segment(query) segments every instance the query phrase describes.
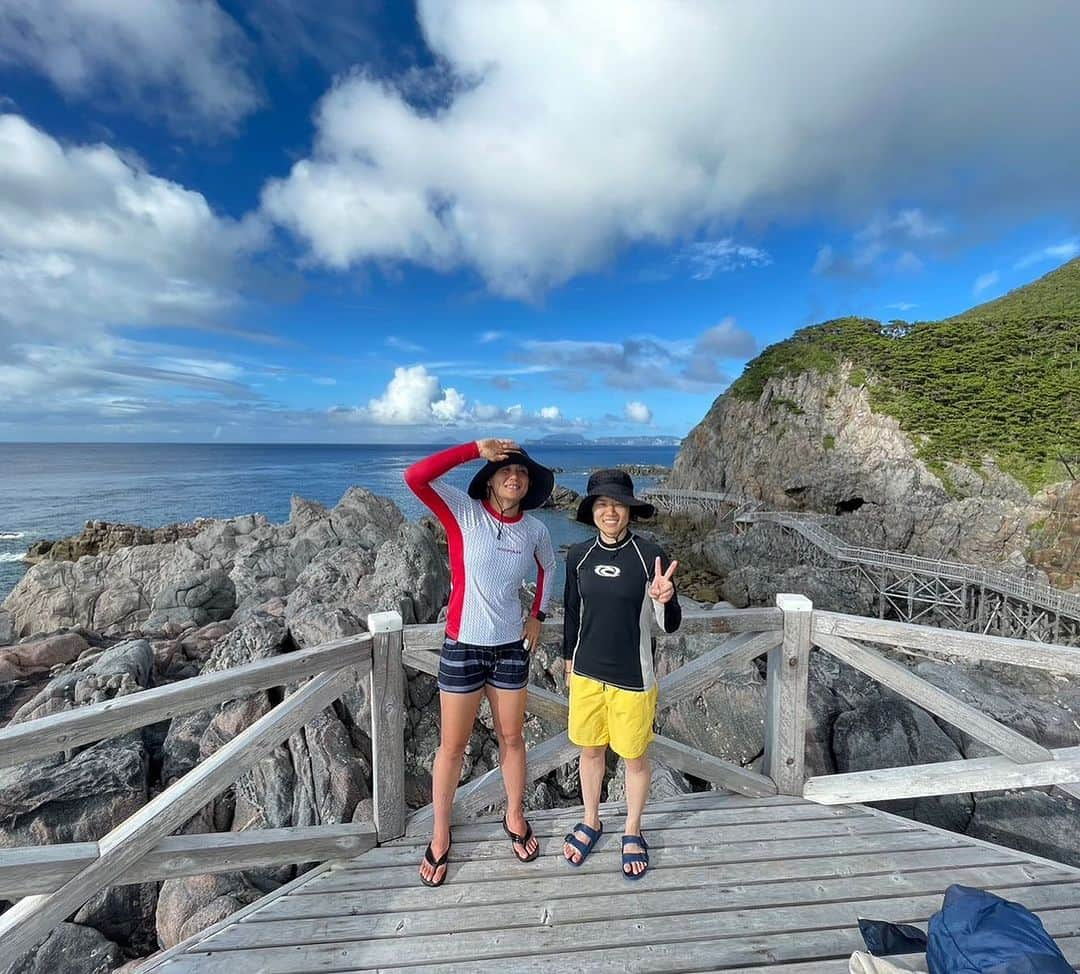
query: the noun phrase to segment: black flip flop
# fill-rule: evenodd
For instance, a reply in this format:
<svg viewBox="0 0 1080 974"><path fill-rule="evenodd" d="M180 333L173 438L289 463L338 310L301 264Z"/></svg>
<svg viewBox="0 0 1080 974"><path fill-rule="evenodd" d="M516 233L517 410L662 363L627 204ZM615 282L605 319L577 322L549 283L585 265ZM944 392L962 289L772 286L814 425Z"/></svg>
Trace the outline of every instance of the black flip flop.
<svg viewBox="0 0 1080 974"><path fill-rule="evenodd" d="M527 846L529 839L533 837L533 831L530 823L526 822L526 830L524 835L518 835L509 828L505 814L502 821L502 826L507 835L511 838L512 844L512 850L515 857L519 862L526 863L533 861L539 856L539 842L532 853L528 854L524 857L518 855L516 848L517 845L521 845L523 849Z"/></svg>
<svg viewBox="0 0 1080 974"><path fill-rule="evenodd" d="M441 867L447 866L449 853L452 843L452 835L451 841L443 855L437 861L434 856L430 841L424 852L424 861L434 868L435 872ZM430 880L420 874L421 881L425 886L432 887L438 887L442 885L446 878L449 869L444 869L441 878L437 880Z"/></svg>

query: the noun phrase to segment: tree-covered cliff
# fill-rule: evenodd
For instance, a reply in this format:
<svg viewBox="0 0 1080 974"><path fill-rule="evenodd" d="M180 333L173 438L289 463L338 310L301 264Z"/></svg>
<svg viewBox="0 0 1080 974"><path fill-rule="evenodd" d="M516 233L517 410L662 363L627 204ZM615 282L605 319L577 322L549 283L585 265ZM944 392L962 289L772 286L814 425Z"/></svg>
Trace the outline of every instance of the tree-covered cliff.
<svg viewBox="0 0 1080 974"><path fill-rule="evenodd" d="M812 371L839 376L842 361L853 363L846 382L866 386L873 410L893 416L918 446L920 457L934 470L951 460L978 467L986 455L1032 490L1057 481L1080 477L1080 259L1074 260L1039 280L948 320L910 323L846 317L799 330L790 338L768 348L752 361L729 391L737 400L756 401L770 378Z"/></svg>

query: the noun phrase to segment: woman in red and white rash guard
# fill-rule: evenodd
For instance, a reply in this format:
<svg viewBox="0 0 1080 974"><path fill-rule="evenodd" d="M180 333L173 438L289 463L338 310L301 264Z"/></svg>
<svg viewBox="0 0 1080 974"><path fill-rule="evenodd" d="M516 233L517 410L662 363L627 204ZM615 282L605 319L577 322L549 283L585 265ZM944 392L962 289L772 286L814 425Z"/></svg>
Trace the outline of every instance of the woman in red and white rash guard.
<svg viewBox="0 0 1080 974"><path fill-rule="evenodd" d="M555 483L552 472L534 461L512 440L486 439L453 447L413 464L405 473L406 484L435 515L446 529L451 571L451 591L439 671L441 732L433 769L433 833L419 873L423 884L436 887L444 882L450 845L451 808L463 761L482 697L486 692L494 719L508 806L503 824L516 857L525 863L537 857L540 848L524 815L525 749L522 733L530 650L537 645L547 605L555 559L547 527L524 512L544 505ZM438 479L460 464L477 459L488 461L471 480L467 493ZM523 582L536 574L536 594L527 618L523 620L519 593Z"/></svg>

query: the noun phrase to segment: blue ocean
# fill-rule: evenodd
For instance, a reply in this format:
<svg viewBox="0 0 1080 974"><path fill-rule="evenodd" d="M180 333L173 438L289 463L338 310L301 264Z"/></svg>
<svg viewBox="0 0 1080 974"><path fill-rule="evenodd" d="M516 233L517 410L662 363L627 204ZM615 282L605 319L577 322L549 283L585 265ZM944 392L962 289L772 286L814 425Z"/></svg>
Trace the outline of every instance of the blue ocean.
<svg viewBox="0 0 1080 974"><path fill-rule="evenodd" d="M119 521L151 527L203 517L227 518L258 511L276 523L287 519L293 493L332 507L350 486L357 485L394 500L407 516L414 519L427 512L402 482L406 466L441 447L428 445L70 444L0 444L0 601L26 571L21 558L29 544L43 538L59 538L79 533L87 520ZM534 446L529 453L547 465L561 468L556 481L581 493L591 468L629 463L671 466L677 447ZM546 511L539 514L548 526L556 548L587 537L587 530L559 511ZM477 465L472 463L450 473L450 480L464 488ZM637 479L636 487L649 486L648 479Z"/></svg>

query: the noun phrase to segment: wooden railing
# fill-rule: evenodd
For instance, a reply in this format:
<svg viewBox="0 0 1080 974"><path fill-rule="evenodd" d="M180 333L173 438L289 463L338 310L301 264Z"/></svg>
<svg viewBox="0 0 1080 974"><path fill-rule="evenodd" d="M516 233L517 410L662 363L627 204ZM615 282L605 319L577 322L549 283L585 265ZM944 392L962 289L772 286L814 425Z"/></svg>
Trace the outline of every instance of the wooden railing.
<svg viewBox="0 0 1080 974"><path fill-rule="evenodd" d="M0 764L11 765L65 751L182 714L200 711L262 690L311 679L95 843L0 850L0 898L23 897L0 917L0 969L44 940L53 928L107 886L279 864L302 863L358 853L403 833L405 822L404 779L402 627L399 613L376 613L368 617L368 633L77 709L0 729ZM358 681L363 682L370 696L374 822L219 834L171 835L239 778Z"/></svg>
<svg viewBox="0 0 1080 974"><path fill-rule="evenodd" d="M443 636L442 625L403 627L397 612L369 616L369 633L0 729L0 763L10 765L59 752L270 688L311 680L96 843L0 850L0 898L24 897L0 918L0 966L44 940L52 928L107 886L206 873L354 856L381 842L431 828L431 805L407 817L404 796L404 666L435 675ZM826 804L1054 785L1080 797L1080 748L1049 749L960 701L864 643L971 661L986 660L1080 677L1080 649L816 611L803 595L779 595L776 608L686 611L680 633L724 636L720 643L659 680L662 708L693 698L726 673L744 668L763 653L767 658L763 773L750 770L658 734L649 753L670 766L726 789L756 797L788 793ZM359 679L370 693L374 822L206 835L171 834ZM805 778L805 743L810 652L816 647L858 669L1000 753L1000 757ZM459 787L454 804L455 822L500 802L503 785L497 768ZM578 750L562 731L528 750L528 776L532 781L572 761ZM527 711L565 727L568 701L558 693L530 684L527 693ZM561 621L544 622L545 641L559 641Z"/></svg>
<svg viewBox="0 0 1080 974"><path fill-rule="evenodd" d="M1000 757L972 759L916 766L811 777L800 789L803 797L826 804L872 801L1053 785L1080 799L1080 747L1049 749L977 710L864 643L869 642L909 652L972 663L989 662L1043 670L1072 677L1080 676L1080 649L1071 647L824 612L813 611L807 641L864 673L978 741L997 751Z"/></svg>

